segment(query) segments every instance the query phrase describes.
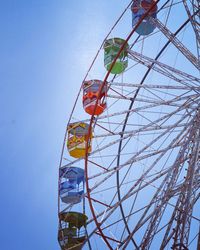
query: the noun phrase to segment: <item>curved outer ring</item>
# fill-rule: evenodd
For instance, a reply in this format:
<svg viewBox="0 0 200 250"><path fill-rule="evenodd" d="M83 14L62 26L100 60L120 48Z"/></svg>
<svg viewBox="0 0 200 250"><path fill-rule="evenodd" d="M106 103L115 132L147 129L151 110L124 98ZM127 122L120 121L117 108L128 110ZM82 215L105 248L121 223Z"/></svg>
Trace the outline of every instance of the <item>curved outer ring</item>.
<svg viewBox="0 0 200 250"><path fill-rule="evenodd" d="M102 43L99 49L90 66L88 70L84 79L84 81L87 77L90 71L93 66L95 61L101 50L105 41L109 36L116 25L117 25L121 18L130 6L132 2L133 1L131 1L112 28ZM121 49L122 51L124 47L127 40L128 41L134 32L137 27L143 19L146 16L140 18L142 19L138 23L127 38L127 39L123 45ZM72 115L82 88L82 85L79 91L74 105L68 123L70 122ZM156 57L155 60L157 60L164 50L168 45L170 42L169 40L167 43L159 53ZM177 35L181 30L189 21L189 19L173 34ZM67 129L65 133L63 147L61 153L61 159L64 152L64 147L67 135ZM140 84L142 84L148 74L151 69L152 68L148 69L145 75ZM58 189L58 215L60 211L59 191L59 187ZM117 55L111 67L110 71L112 70L112 68L118 57L118 55ZM94 114L91 118L90 124L90 128L91 130L92 121L94 117ZM110 73L110 72L108 72L104 81L103 85L105 85L105 79L107 79ZM119 183L118 184L118 196L120 199L120 194ZM89 185L88 184L87 191L88 197L90 197L89 189ZM88 153L86 153L86 155L85 162L86 162L88 157ZM97 225L98 230L100 226L96 219L95 224L97 221L98 227ZM62 160L60 160L59 169L61 166ZM87 178L86 181L86 185L87 187L88 182ZM126 125L126 123L125 123L123 128L125 129ZM129 107L129 109L132 104L133 106L133 103L131 103ZM127 113L127 121L128 119L129 113L128 115ZM119 144L119 152L121 146ZM88 201L91 202L91 206L92 204L91 199ZM159 0L155 3L157 4L160 0ZM86 151L88 150L88 146L87 146ZM118 156L118 160L120 157L121 156ZM120 50L119 54L119 56L121 52ZM95 219L96 217L94 213L94 215ZM108 247L111 249L112 249L110 246ZM88 174L87 172L86 170L86 174ZM148 13L149 12L145 13L148 14ZM196 15L196 13L193 14ZM98 103L98 98L97 101ZM97 102L96 105L97 107ZM104 239L103 235L102 236ZM88 141L87 144L88 145Z"/></svg>
<svg viewBox="0 0 200 250"><path fill-rule="evenodd" d="M83 82L85 81L89 74L89 73L93 66L100 52L103 47L104 43L108 37L109 37L111 33L117 25L123 16L129 8L131 6L132 2L132 0L127 6L110 30L105 38L101 44L87 72L83 80ZM81 85L71 112L70 117L69 116L67 127L70 122L77 103L82 89L82 85ZM67 136L67 129L66 129L64 137L62 149L61 151L61 155L59 163L59 169L60 169L62 165L63 153L64 155L65 144ZM58 203L57 201L58 207L57 206L58 219L59 219L60 207L60 195L59 191L60 181L60 175L58 170ZM59 222L59 228L61 225L60 219ZM89 242L89 246L91 250L90 244Z"/></svg>
<svg viewBox="0 0 200 250"><path fill-rule="evenodd" d="M119 57L122 51L125 47L131 37L140 24L148 15L155 6L160 0L158 0L158 1L154 3L148 11L142 15L137 24L130 33L122 45L118 53L113 61L110 68L105 77L102 85L99 92L95 106L93 115L91 116L88 133L90 134L92 131L92 125L94 118L94 114L96 110L98 102L101 92L105 85L112 69L115 63ZM90 191L88 179L88 156L89 142L89 138L87 138L86 143L85 163L86 186L87 196L89 203L90 209L95 222L97 228L99 232L99 233L109 248L110 249L112 250L113 249L105 236L101 228L101 224L98 222L94 209L92 205L92 200L90 195Z"/></svg>
<svg viewBox="0 0 200 250"><path fill-rule="evenodd" d="M125 13L131 5L132 3L132 1L131 1L119 17L115 23L112 27L107 35L101 44L87 72L83 80L83 82L85 81L89 74L89 73L93 66L100 52L103 47L105 40L106 40L117 25ZM79 90L74 104L69 118L68 120L67 127L70 122L77 103L82 89L82 84ZM67 136L67 129L66 129L64 137L63 144L61 152L61 155L59 163L59 169L60 169L62 165L62 161L65 147L65 144ZM60 181L60 177L58 172L58 205L57 209L58 213L58 217L59 219L60 206L59 189Z"/></svg>

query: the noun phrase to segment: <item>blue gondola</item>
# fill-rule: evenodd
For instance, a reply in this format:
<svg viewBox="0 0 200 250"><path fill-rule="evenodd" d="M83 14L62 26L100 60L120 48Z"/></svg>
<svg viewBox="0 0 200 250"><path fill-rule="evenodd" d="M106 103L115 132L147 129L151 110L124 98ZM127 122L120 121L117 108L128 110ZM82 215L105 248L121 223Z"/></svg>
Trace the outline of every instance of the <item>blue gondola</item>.
<svg viewBox="0 0 200 250"><path fill-rule="evenodd" d="M155 25L150 22L149 17L150 16L154 18L156 18L157 5L156 4L153 8L151 7L155 4L155 0L134 0L132 6L131 5L132 15L132 26L134 27L138 22L142 15L148 11L151 8L153 9L151 9L147 17L145 17L136 30L136 32L140 35L148 35L152 33L156 27L155 26Z"/></svg>
<svg viewBox="0 0 200 250"><path fill-rule="evenodd" d="M63 203L77 203L81 202L82 196L84 192L84 185L85 179L84 174L84 170L80 168L76 167L65 167L60 170L60 175L62 182L61 180L60 187L60 197Z"/></svg>

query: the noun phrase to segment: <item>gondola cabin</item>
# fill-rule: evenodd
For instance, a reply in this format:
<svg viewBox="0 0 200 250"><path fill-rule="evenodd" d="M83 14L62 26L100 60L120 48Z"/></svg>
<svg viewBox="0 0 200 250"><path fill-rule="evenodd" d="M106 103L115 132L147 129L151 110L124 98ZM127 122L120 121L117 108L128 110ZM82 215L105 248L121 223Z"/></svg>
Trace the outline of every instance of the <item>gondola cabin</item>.
<svg viewBox="0 0 200 250"><path fill-rule="evenodd" d="M144 18L136 30L136 32L140 35L148 35L152 33L156 27L155 26L155 25L150 22L149 17L150 16L154 18L156 18L157 5L155 5L152 9L152 5L155 4L156 0L134 0L132 6L131 5L132 15L132 26L134 27L138 22L144 13L146 13L149 9L150 11L147 17Z"/></svg>
<svg viewBox="0 0 200 250"><path fill-rule="evenodd" d="M91 131L89 135L89 125L85 123L81 122L75 122L77 123L72 123L68 125L68 133L67 146L70 156L74 157L75 158L81 158L85 156L86 152L87 143L86 143L88 138L89 141L88 146L88 153L92 152L91 151L91 147L92 133Z"/></svg>
<svg viewBox="0 0 200 250"><path fill-rule="evenodd" d="M109 71L111 69L110 73L111 72L113 74L119 74L121 73L127 68L128 64L127 50L129 47L125 40L124 40L120 38L113 38L105 41L104 46L104 64L105 68ZM120 48L124 45L125 43L125 45L119 56L118 55ZM112 65L115 59L118 56L117 60L115 61L114 65Z"/></svg>
<svg viewBox="0 0 200 250"><path fill-rule="evenodd" d="M106 108L106 100L107 88L107 84L106 82L104 86L101 91L101 89L103 82L99 80L89 80L91 81L87 81L83 82L83 107L86 112L91 115L99 115L104 112L104 111ZM96 103L97 101L97 105Z"/></svg>
<svg viewBox="0 0 200 250"><path fill-rule="evenodd" d="M80 168L76 167L65 167L61 169L60 170L60 176L61 182L59 188L60 197L63 203L69 203L73 204L81 202L83 193L84 193L84 185L85 179L84 174L84 170Z"/></svg>
<svg viewBox="0 0 200 250"><path fill-rule="evenodd" d="M85 229L88 217L86 215L78 212L61 212L59 215L60 223L60 227L58 233L58 241L60 245L62 250L68 250L66 249L77 250L81 250L84 242L86 238L86 233Z"/></svg>

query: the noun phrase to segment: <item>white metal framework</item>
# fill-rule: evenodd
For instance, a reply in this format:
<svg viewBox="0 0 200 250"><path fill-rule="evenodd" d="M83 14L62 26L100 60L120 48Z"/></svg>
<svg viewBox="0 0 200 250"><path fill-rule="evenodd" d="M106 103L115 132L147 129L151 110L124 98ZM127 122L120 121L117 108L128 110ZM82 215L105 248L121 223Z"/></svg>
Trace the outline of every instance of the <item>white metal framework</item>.
<svg viewBox="0 0 200 250"><path fill-rule="evenodd" d="M196 0L159 0L158 5L157 18L150 17L150 21L156 26L155 32L147 36L140 36L135 32L136 26L126 37L130 47L128 50L129 66L123 74L114 76L107 72L101 81L108 81L107 109L99 116L85 114L80 118L82 111L80 113L82 92L79 93L69 121L74 122L80 120L88 123L94 134L92 141L92 153L87 152L84 158L74 159L70 157L65 147L67 136L66 132L60 163L60 170L68 166L84 167L86 179L86 191L83 197L83 210L88 217L87 226L87 239L82 249L140 249L144 250L171 249L179 250L188 249L200 249L200 125L200 2ZM89 79L88 74L95 76L99 66L95 66L101 52L101 47L85 78ZM63 211L73 211L74 204L63 204L59 199L59 213ZM130 3L116 23L112 30L117 30L121 17L130 11ZM107 36L112 37L112 32Z"/></svg>

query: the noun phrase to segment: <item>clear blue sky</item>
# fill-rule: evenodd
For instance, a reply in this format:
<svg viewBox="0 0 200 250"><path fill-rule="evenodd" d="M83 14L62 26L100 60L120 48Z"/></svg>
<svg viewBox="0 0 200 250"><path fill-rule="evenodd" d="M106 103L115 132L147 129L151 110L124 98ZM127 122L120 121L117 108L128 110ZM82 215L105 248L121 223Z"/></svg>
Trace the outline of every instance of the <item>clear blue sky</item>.
<svg viewBox="0 0 200 250"><path fill-rule="evenodd" d="M5 0L0 0L0 125L0 138L1 148L0 152L1 172L0 176L1 190L0 220L1 224L0 241L0 249L5 250L59 250L57 239L57 195L58 167L65 129L73 105L80 86L88 68L101 43L113 24L131 0ZM127 35L131 29L131 13L119 28L121 35L117 32L112 35L119 36ZM98 72L90 78L104 74L103 61ZM191 38L185 39L189 43ZM170 52L166 57L171 57ZM80 114L84 111L81 107Z"/></svg>
<svg viewBox="0 0 200 250"><path fill-rule="evenodd" d="M1 185L1 202L0 211L1 231L0 235L1 249L6 250L55 250L59 249L57 242L57 187L58 165L65 127L77 92L86 71L101 42L111 26L129 1L114 0L110 1L72 0L1 0L0 5L0 53L1 57L0 64L0 137L1 149L0 153L1 167L0 181Z"/></svg>

